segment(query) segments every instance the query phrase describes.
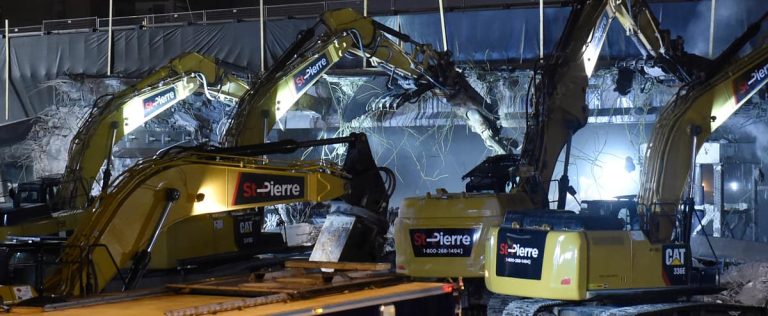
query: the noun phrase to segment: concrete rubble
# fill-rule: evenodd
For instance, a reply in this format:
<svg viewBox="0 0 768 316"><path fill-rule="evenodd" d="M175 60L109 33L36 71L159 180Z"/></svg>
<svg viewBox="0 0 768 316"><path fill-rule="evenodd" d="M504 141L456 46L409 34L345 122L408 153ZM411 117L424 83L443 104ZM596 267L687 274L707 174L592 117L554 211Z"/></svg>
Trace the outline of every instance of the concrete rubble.
<svg viewBox="0 0 768 316"><path fill-rule="evenodd" d="M741 304L753 306L768 307L768 262L751 262L733 266L727 269L721 276L720 282L722 287L727 288L727 290L715 295L700 297L701 300L706 301L722 303Z"/></svg>

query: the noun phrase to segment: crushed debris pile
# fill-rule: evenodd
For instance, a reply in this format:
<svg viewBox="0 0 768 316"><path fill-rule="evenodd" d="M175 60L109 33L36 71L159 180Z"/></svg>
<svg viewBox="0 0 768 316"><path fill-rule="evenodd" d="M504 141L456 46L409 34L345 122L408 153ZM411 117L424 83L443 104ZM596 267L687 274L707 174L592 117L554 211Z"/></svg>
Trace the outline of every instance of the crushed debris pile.
<svg viewBox="0 0 768 316"><path fill-rule="evenodd" d="M721 279L721 284L730 289L720 294L738 303L756 306L768 306L768 262L753 262L732 267L725 272Z"/></svg>
<svg viewBox="0 0 768 316"><path fill-rule="evenodd" d="M19 142L3 148L0 152L0 160L7 162L17 162L22 169L30 168L31 172L21 172L22 176L18 181L28 181L41 176L63 172L65 167L71 139L90 110L95 100L101 95L116 92L126 85L120 79L104 79L80 78L76 80L59 79L47 82L41 85L41 89L46 88L53 89L55 98L46 110L38 114L39 119L35 124L26 139Z"/></svg>
<svg viewBox="0 0 768 316"><path fill-rule="evenodd" d="M710 301L714 301L723 303L740 304L755 306L768 307L768 262L752 262L730 267L725 271L721 277L721 286L727 288L727 290L715 295L705 297L701 300Z"/></svg>

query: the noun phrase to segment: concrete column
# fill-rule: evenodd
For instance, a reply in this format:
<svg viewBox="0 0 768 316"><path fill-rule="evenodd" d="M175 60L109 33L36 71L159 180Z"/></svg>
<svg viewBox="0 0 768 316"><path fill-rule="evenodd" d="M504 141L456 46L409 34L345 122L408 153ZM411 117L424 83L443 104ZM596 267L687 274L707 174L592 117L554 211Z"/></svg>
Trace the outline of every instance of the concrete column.
<svg viewBox="0 0 768 316"><path fill-rule="evenodd" d="M694 203L696 206L700 206L704 204L704 189L702 183L702 165L697 163L694 168Z"/></svg>
<svg viewBox="0 0 768 316"><path fill-rule="evenodd" d="M446 30L445 16L444 9L444 5L443 0L439 0L438 2L440 7L439 10L440 16L441 28L443 47L443 51L447 51L448 49L447 37Z"/></svg>
<svg viewBox="0 0 768 316"><path fill-rule="evenodd" d="M7 184L10 184L3 178L2 171L2 165L0 165L0 195L2 195L2 197L0 197L0 201L4 202L8 202L9 200L7 197L8 192L9 188Z"/></svg>
<svg viewBox="0 0 768 316"><path fill-rule="evenodd" d="M752 190L752 201L750 209L750 217L751 221L750 225L752 226L751 235L751 241L758 241L759 231L758 205L758 201L759 171L759 165L753 163L752 168L752 179L753 183Z"/></svg>
<svg viewBox="0 0 768 316"><path fill-rule="evenodd" d="M717 163L719 164L713 164L714 174L713 187L714 199L713 203L715 213L712 220L713 224L713 237L722 237L722 230L721 226L724 206L724 194L723 171L723 164Z"/></svg>

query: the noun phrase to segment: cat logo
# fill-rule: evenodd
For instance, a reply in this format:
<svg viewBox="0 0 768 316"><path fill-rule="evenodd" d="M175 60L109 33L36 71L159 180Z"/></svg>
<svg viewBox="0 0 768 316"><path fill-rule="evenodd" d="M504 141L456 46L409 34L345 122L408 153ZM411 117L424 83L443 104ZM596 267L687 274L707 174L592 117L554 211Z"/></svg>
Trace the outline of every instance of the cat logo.
<svg viewBox="0 0 768 316"><path fill-rule="evenodd" d="M685 256L686 249L682 248L670 248L665 250L665 261L666 265L671 266L679 266L684 264Z"/></svg>

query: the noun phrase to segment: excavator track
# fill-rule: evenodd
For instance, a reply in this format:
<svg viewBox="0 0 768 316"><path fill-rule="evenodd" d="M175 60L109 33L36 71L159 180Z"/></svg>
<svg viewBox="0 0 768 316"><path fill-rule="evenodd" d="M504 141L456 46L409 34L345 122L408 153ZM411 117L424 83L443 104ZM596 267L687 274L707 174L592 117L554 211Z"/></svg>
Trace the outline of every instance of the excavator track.
<svg viewBox="0 0 768 316"><path fill-rule="evenodd" d="M768 312L765 308L739 305L717 304L698 302L680 302L676 303L668 303L650 304L613 308L594 315L605 316L636 315L657 315L661 314L668 315L676 315L680 313L688 315L692 314L699 315L766 315Z"/></svg>
<svg viewBox="0 0 768 316"><path fill-rule="evenodd" d="M687 309L702 304L693 302L685 302L681 303L670 303L650 304L613 308L599 313L600 316L609 316L632 315L644 315L663 312L670 312L677 309Z"/></svg>
<svg viewBox="0 0 768 316"><path fill-rule="evenodd" d="M489 301L487 308L487 314L490 315L515 316L522 316L537 315L545 309L563 304L567 304L567 302L558 300L538 299L522 299L518 297L498 295L494 295Z"/></svg>
<svg viewBox="0 0 768 316"><path fill-rule="evenodd" d="M597 302L593 302L592 305L576 304L565 301L541 299L522 299L518 297L496 295L489 300L487 308L487 315L516 316L567 315L590 316L616 316L675 315L679 314L710 315L768 315L768 310L764 308L739 305L717 304L701 302L681 302L645 304L629 306L619 306L601 305Z"/></svg>

